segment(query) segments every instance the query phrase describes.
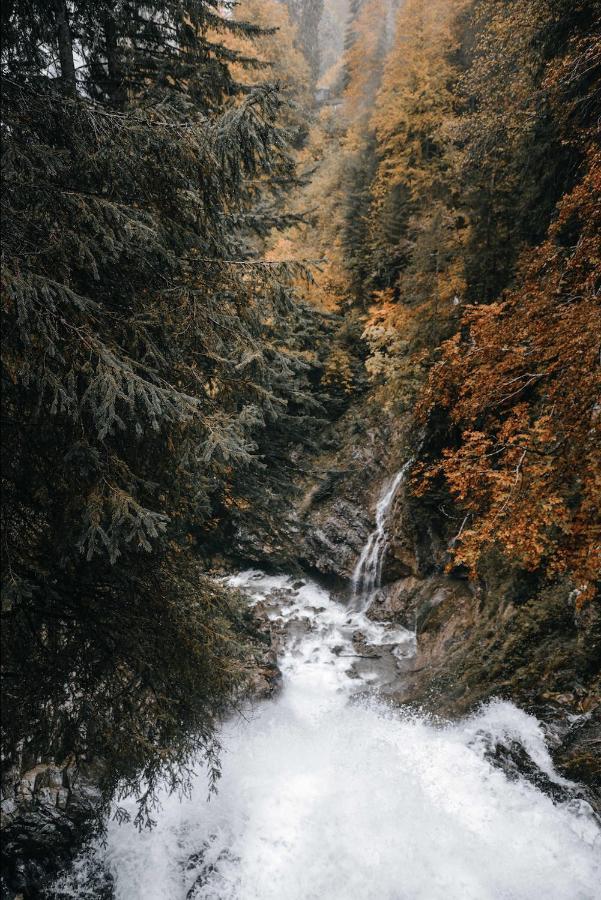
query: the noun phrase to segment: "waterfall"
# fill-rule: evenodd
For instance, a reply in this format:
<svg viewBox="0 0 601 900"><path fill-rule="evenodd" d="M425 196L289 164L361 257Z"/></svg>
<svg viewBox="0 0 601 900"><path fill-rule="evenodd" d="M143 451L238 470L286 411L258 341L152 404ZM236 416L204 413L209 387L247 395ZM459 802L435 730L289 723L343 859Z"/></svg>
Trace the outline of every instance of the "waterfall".
<svg viewBox="0 0 601 900"><path fill-rule="evenodd" d="M352 597L351 604L354 609L366 609L380 584L383 566L389 543L387 527L390 514L396 495L401 484L404 480L412 461L410 458L403 466L395 476L384 483L376 508L376 526L369 536L358 559L352 578Z"/></svg>
<svg viewBox="0 0 601 900"><path fill-rule="evenodd" d="M398 626L370 621L362 611L353 612L312 581L250 571L230 579L268 609L270 618L286 637L279 657L284 682L281 695L224 724L221 733L223 772L217 795L207 802L206 776L200 759L190 793L181 798L165 784L155 829L139 831L132 822L108 821L106 837L91 844L48 896L55 900L403 900L591 900L601 897L601 832L586 801L571 797L569 783L554 770L542 726L534 717L503 700L493 701L466 719L446 725L378 700L378 691L393 675L387 648L393 647L397 658L414 653L414 635ZM540 774L567 795L556 801L513 769L508 776L495 762L494 747L509 752L516 745ZM356 630L375 654L356 649ZM135 815L133 799L120 802Z"/></svg>

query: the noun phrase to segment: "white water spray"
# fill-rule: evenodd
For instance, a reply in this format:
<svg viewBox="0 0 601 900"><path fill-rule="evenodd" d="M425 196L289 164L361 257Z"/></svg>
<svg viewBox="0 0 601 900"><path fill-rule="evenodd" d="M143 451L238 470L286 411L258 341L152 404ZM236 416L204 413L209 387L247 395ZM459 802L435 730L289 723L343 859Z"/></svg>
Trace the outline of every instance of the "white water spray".
<svg viewBox="0 0 601 900"><path fill-rule="evenodd" d="M369 605L375 592L380 585L383 565L389 545L387 527L390 514L397 493L413 460L409 460L391 480L385 483L376 507L376 526L369 536L356 564L352 577L352 595L351 604L354 609L365 610Z"/></svg>
<svg viewBox="0 0 601 900"><path fill-rule="evenodd" d="M514 775L511 779L488 759L491 748L519 745L537 768L558 785L567 785L555 772L538 720L507 702L496 701L461 723L438 726L420 715L404 713L365 693L383 679L377 668L391 643L407 656L413 652L413 634L369 621L362 612L351 612L310 581L299 588L293 579L248 571L231 580L268 604L272 621L287 630L287 644L281 660L284 686L278 699L260 704L248 719L234 719L223 728L223 775L217 796L207 803L205 778L201 770L189 798L164 794L156 828L140 833L130 824L109 823L106 845L95 845L79 859L74 872L56 887L55 898L139 900L507 900L601 900L601 834L587 803L577 800L556 803L528 781ZM366 659L356 648L357 629L382 658ZM108 877L113 885L106 894L101 886ZM269 592L287 590L286 598Z"/></svg>

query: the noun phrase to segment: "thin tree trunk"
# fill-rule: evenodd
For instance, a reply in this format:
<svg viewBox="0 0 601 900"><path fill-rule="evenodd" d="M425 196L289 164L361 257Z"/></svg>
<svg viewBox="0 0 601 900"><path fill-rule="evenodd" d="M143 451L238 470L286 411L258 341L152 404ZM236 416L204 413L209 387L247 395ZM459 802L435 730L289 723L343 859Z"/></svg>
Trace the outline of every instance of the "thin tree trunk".
<svg viewBox="0 0 601 900"><path fill-rule="evenodd" d="M121 108L124 102L123 79L123 75L117 39L117 31L115 19L111 14L107 14L105 18L104 28L105 34L105 47L109 80L108 87L108 91L112 104L116 107Z"/></svg>
<svg viewBox="0 0 601 900"><path fill-rule="evenodd" d="M72 41L69 23L68 12L66 0L55 0L56 18L58 34L58 41L59 57L61 72L61 76L65 89L69 93L74 94L76 90L76 80Z"/></svg>

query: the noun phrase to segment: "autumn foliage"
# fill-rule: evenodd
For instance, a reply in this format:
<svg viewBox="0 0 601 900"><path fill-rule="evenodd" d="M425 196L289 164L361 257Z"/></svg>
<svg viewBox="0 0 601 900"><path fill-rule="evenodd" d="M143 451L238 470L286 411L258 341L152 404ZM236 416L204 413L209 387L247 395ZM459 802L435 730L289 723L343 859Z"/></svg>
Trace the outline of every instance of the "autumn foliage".
<svg viewBox="0 0 601 900"><path fill-rule="evenodd" d="M462 433L458 446L445 448L442 459L427 470L425 482L443 474L460 508L466 512L465 525L455 546L454 558L475 573L482 550L494 545L528 569L543 569L550 575L571 574L582 601L593 594L599 571L599 512L601 495L599 339L601 332L601 306L598 299L601 256L601 155L597 149L590 153L586 176L561 202L545 243L525 255L520 265L519 286L497 303L469 309L463 322L466 330L444 344L442 361L434 368L424 402L443 405Z"/></svg>
<svg viewBox="0 0 601 900"><path fill-rule="evenodd" d="M450 568L461 566L478 578L491 551L504 556L507 566L533 572L541 579L570 580L580 604L594 595L599 569L600 448L599 353L600 188L598 136L601 51L592 4L579 0L407 0L402 4L371 0L352 5L336 125L325 112L306 149L318 166L308 197L317 204L316 227L302 238L327 258L318 280L320 305L361 316L362 342L354 351L362 360L374 403L396 424L416 408L414 487L448 543ZM331 360L342 366L336 349Z"/></svg>

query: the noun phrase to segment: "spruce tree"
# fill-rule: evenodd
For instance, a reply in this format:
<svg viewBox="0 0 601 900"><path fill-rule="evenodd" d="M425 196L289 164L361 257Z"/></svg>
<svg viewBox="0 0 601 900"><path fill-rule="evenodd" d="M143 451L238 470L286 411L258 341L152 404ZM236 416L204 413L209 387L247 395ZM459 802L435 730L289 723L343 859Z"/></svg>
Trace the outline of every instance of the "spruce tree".
<svg viewBox="0 0 601 900"><path fill-rule="evenodd" d="M304 433L311 398L306 364L286 342L292 306L286 266L261 264L253 237L276 225L277 192L295 176L281 119L283 101L274 87L241 85L230 75L230 63L252 67L254 62L226 46L220 36L229 32L260 34L259 28L222 16L223 3L204 1L42 4L16 0L3 7L2 91L3 95L3 358L3 734L8 762L93 757L106 761L105 795L147 783L140 810L145 813L161 775L178 785L195 753L204 752L216 769L215 725L239 698L249 651L248 630L238 600L203 576L197 539L232 499L243 472L257 480L268 465L268 444L260 437L268 423L284 445ZM296 414L304 427L290 427Z"/></svg>
<svg viewBox="0 0 601 900"><path fill-rule="evenodd" d="M319 78L321 63L320 36L320 25L324 9L324 0L286 0L292 20L297 24L300 43L308 63L313 83L316 84Z"/></svg>

